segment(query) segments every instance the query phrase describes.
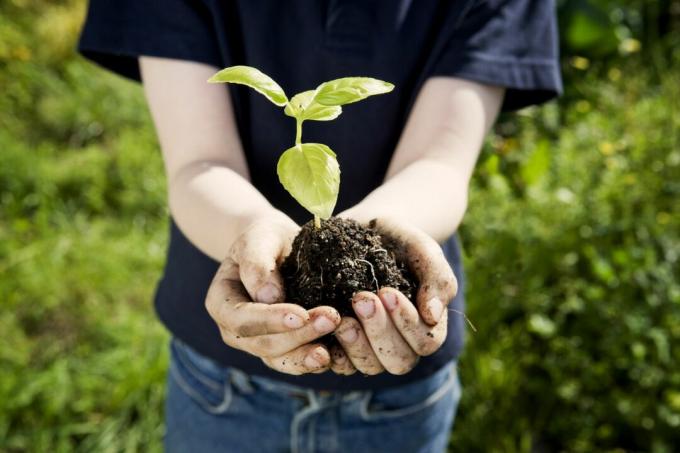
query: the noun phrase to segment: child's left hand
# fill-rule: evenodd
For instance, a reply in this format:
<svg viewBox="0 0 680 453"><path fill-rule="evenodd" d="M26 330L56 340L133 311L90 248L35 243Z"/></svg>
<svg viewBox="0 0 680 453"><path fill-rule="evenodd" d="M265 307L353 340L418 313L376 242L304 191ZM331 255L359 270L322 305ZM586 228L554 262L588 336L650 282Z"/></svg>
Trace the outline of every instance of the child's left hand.
<svg viewBox="0 0 680 453"><path fill-rule="evenodd" d="M358 371L365 374L373 375L386 371L392 374L405 374L415 366L420 356L427 356L438 350L445 340L447 332L447 305L457 293L457 280L438 243L421 230L402 223L379 218L372 226L382 234L403 244L405 253L404 259L419 280L419 288L414 304L397 289L382 287L377 294L365 291L356 294L352 302L357 318L344 317L335 332L339 345L331 351L332 362L331 368L335 373L348 375Z"/></svg>

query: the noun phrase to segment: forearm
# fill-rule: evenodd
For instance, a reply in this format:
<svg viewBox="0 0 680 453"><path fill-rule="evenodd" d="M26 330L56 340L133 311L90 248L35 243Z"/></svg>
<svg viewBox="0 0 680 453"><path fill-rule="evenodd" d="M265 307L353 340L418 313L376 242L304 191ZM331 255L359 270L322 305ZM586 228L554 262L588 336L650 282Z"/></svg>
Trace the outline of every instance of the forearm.
<svg viewBox="0 0 680 453"><path fill-rule="evenodd" d="M191 242L204 253L219 261L224 259L231 245L247 225L259 218L267 217L288 227L294 226L294 222L278 210L274 209L266 199L250 182L233 170L219 163L209 162L195 162L179 171L169 183L169 202L171 214L178 226Z"/></svg>
<svg viewBox="0 0 680 453"><path fill-rule="evenodd" d="M441 243L454 232L462 220L467 204L467 192L468 177L454 167L432 159L424 158L413 163L372 192L358 204L342 213L341 216L352 218L360 222L365 223L375 218L387 217L416 226Z"/></svg>
<svg viewBox="0 0 680 453"><path fill-rule="evenodd" d="M443 241L455 231L463 218L467 204L468 185L485 135L495 120L503 98L503 89L451 78L437 78L427 81L418 97L391 162L384 183L358 204L340 215L365 222L378 217L388 217L416 226L438 241Z"/></svg>

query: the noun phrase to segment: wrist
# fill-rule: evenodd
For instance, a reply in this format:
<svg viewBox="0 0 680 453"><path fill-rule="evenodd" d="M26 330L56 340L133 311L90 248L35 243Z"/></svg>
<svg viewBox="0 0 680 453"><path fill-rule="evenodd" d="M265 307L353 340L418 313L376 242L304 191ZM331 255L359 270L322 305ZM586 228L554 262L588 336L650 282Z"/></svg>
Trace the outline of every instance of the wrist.
<svg viewBox="0 0 680 453"><path fill-rule="evenodd" d="M299 227L291 218L281 211L270 206L270 207L257 211L248 213L242 216L239 221L239 230L241 234L255 225L259 225L265 223L281 229L289 233L297 234Z"/></svg>

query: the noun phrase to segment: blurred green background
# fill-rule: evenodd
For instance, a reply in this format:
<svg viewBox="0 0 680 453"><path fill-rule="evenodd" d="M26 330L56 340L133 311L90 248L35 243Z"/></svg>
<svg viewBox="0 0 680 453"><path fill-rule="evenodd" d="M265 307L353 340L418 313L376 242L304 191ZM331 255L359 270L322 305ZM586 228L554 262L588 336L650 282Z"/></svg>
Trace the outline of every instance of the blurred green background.
<svg viewBox="0 0 680 453"><path fill-rule="evenodd" d="M459 365L465 389L451 443L452 451L546 452L639 451L668 452L680 449L680 285L678 272L680 217L680 0L569 0L559 4L566 95L558 101L502 118L485 145L472 190L469 212L461 231L466 253L469 316L478 331L468 333L468 347ZM87 63L73 51L86 6L82 0L2 0L0 10L0 451L158 451L161 444L167 335L154 316L150 300L162 267L167 236L167 212L160 154L140 88Z"/></svg>

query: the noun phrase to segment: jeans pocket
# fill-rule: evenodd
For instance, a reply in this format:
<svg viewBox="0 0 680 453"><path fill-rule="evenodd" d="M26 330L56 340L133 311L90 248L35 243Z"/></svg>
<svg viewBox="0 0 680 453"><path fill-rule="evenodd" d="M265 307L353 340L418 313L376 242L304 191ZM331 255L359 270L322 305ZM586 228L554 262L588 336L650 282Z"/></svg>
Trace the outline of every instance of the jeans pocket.
<svg viewBox="0 0 680 453"><path fill-rule="evenodd" d="M229 369L221 366L206 357L199 354L177 339L173 339L171 345L171 353L170 374L181 390L206 412L217 415L224 414L229 410L233 397L233 390L229 376Z"/></svg>
<svg viewBox="0 0 680 453"><path fill-rule="evenodd" d="M433 406L449 395L454 396L454 404L456 404L460 396L460 389L455 362L446 366L432 376L416 382L397 387L368 392L361 405L361 418L366 421L377 421L402 417L415 414Z"/></svg>

